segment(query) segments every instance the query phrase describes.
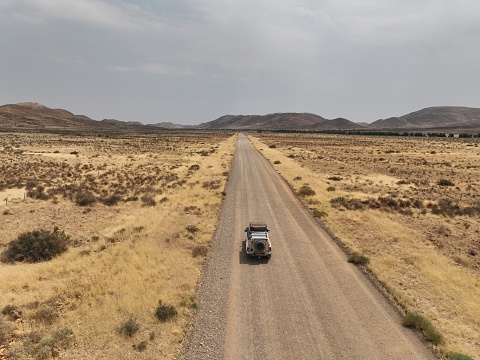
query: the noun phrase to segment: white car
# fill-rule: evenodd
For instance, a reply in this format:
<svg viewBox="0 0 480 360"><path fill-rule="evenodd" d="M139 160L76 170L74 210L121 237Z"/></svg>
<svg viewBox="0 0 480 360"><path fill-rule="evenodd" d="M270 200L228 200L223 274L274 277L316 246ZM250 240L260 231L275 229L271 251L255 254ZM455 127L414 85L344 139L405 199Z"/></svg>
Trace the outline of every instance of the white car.
<svg viewBox="0 0 480 360"><path fill-rule="evenodd" d="M266 224L261 222L251 222L247 228L245 229L246 235L245 247L247 256L258 257L264 257L269 259L271 256L272 246L269 237L269 230Z"/></svg>

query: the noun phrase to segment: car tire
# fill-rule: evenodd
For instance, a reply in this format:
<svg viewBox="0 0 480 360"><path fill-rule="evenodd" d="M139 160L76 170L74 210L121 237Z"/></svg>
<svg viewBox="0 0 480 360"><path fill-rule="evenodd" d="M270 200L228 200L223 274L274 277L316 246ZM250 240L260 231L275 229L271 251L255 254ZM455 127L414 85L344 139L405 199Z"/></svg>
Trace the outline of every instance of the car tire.
<svg viewBox="0 0 480 360"><path fill-rule="evenodd" d="M256 241L254 244L254 249L259 252L261 252L265 251L266 247L265 243L262 241Z"/></svg>

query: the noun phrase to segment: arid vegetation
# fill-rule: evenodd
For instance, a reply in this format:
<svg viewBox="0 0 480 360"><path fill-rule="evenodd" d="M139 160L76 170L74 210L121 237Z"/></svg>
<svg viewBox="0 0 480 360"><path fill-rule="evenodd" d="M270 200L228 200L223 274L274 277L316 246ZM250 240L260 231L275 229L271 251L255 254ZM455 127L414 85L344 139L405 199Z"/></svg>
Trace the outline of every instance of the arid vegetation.
<svg viewBox="0 0 480 360"><path fill-rule="evenodd" d="M195 289L215 228L224 185L227 180L236 138L230 133L212 132L166 132L161 134L117 137L69 135L5 133L0 134L0 252L2 256L0 267L0 358L13 359L45 359L58 356L71 359L101 358L106 359L171 359L175 354L191 309L196 308Z"/></svg>
<svg viewBox="0 0 480 360"><path fill-rule="evenodd" d="M256 133L250 137L277 170L292 186L317 218L321 219L346 247L350 253L349 260L354 263L365 263L407 314L417 314L415 321L407 323L420 331L431 333L431 341L444 355L454 358L480 357L480 221L480 141L475 138L381 137L310 134L288 134Z"/></svg>

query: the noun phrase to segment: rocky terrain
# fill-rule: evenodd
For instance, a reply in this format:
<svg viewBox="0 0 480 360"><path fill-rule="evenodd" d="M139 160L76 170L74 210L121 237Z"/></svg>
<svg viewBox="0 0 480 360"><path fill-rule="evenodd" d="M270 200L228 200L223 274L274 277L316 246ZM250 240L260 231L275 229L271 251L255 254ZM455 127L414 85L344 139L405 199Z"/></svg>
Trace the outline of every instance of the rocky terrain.
<svg viewBox="0 0 480 360"><path fill-rule="evenodd" d="M428 129L473 128L480 128L480 108L439 106L426 108L400 117L394 117L378 120L368 125L367 128L372 129Z"/></svg>
<svg viewBox="0 0 480 360"><path fill-rule="evenodd" d="M265 115L225 115L213 121L198 125L197 128L210 129L251 129L274 130L322 130L345 129L355 129L362 128L362 126L346 119L340 118L329 120L317 115L308 113L277 113Z"/></svg>
<svg viewBox="0 0 480 360"><path fill-rule="evenodd" d="M222 130L226 129L237 130L321 131L336 130L363 130L368 131L393 130L471 132L480 131L480 108L459 107L449 106L426 108L403 116L377 120L370 124L364 123L356 123L344 118L338 118L329 120L317 115L309 113L276 113L264 115L225 115L215 120L195 125L187 125L175 124L167 121L145 125L137 121L126 122L113 119L105 119L98 121L83 115L76 115L66 110L60 109L52 109L38 103L26 102L28 103L10 104L0 106L0 131L79 131L122 132L126 131L147 132L162 131L166 129L213 130Z"/></svg>

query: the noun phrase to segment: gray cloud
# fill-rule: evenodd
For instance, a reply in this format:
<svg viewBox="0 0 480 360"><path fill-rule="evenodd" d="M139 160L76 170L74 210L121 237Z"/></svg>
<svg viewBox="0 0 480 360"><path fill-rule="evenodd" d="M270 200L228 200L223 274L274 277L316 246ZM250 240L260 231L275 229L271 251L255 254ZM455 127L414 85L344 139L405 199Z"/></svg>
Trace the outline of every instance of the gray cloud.
<svg viewBox="0 0 480 360"><path fill-rule="evenodd" d="M0 84L0 102L38 101L52 107L61 107L99 119L108 117L146 122L170 121L188 123L206 122L224 114L259 114L284 111L307 111L331 118L342 116L355 121L371 121L390 116L398 116L424 107L436 105L461 105L478 107L478 83L480 79L477 62L480 54L480 3L472 0L447 1L443 0L305 0L301 1L285 0L146 0L139 2L124 0L0 0L0 31L8 36L0 37L2 80Z"/></svg>
<svg viewBox="0 0 480 360"><path fill-rule="evenodd" d="M147 27L162 26L161 22L153 16L146 12L142 11L140 7L136 5L98 0L78 0L74 1L56 0L19 0L15 1L4 1L3 5L8 6L7 10L12 18L18 21L30 22L34 24L40 24L45 23L54 19L76 22L108 28L116 30L132 30Z"/></svg>

